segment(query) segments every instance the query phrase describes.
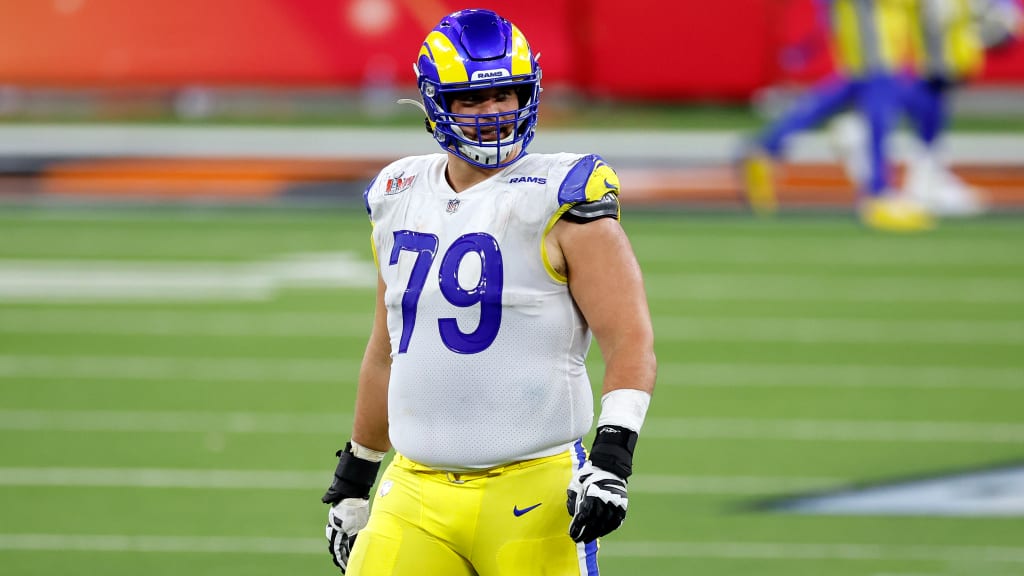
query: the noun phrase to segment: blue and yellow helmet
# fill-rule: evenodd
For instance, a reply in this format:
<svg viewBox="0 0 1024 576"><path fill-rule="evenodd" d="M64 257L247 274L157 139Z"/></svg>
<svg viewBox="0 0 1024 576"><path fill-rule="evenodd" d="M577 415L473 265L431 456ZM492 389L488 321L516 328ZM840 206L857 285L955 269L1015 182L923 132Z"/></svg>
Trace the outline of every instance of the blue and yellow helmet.
<svg viewBox="0 0 1024 576"><path fill-rule="evenodd" d="M457 11L444 17L424 40L414 67L427 118L427 127L442 148L477 166L492 168L507 166L522 156L534 136L540 92L541 70L524 34L509 21L492 11L481 9ZM499 114L451 114L451 98L454 93L496 86L512 86L518 97L518 110ZM480 137L481 128L494 128L498 134L509 133L495 140L486 140ZM463 127L472 127L473 137L467 137Z"/></svg>

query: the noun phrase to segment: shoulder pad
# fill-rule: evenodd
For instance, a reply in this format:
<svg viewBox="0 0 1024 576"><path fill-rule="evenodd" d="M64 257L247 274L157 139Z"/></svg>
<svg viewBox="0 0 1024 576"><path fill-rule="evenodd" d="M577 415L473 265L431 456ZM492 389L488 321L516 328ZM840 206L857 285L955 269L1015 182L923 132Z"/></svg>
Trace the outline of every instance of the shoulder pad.
<svg viewBox="0 0 1024 576"><path fill-rule="evenodd" d="M569 221L577 223L583 223L602 218L608 217L619 219L620 209L619 201L617 195L611 192L608 192L598 200L582 202L572 205L570 209L563 214L562 218Z"/></svg>
<svg viewBox="0 0 1024 576"><path fill-rule="evenodd" d="M580 159L569 171L563 180L559 188L558 199L560 205L597 201L609 193L617 195L620 187L618 177L614 170L598 155L587 155Z"/></svg>

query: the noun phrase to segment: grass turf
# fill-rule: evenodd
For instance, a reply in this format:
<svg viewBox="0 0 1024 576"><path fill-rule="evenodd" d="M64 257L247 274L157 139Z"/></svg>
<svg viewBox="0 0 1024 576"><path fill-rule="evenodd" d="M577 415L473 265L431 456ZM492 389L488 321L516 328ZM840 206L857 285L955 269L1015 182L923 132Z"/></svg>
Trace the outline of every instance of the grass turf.
<svg viewBox="0 0 1024 576"><path fill-rule="evenodd" d="M805 575L1014 574L1024 573L1024 520L1018 517L802 516L761 510L753 505L765 498L1024 461L1024 254L1024 227L1015 219L992 219L946 225L931 234L907 237L872 234L844 217L795 217L763 222L743 216L632 213L624 221L645 272L658 339L659 385L637 455L629 519L602 547L603 574ZM296 254L345 252L369 266L368 225L360 207L339 207L317 212L254 210L9 210L0 215L0 267L8 277L0 307L0 566L9 574L228 574L335 573L320 541L325 510L318 500L334 466L333 452L347 437L356 373L371 315L372 287L323 287L273 276L267 266ZM73 282L86 272L140 264L229 285L212 296L173 301L144 295L53 299L41 289L18 292L10 279L42 267ZM267 285L229 290L239 273L262 279ZM596 381L603 371L596 347L590 363Z"/></svg>

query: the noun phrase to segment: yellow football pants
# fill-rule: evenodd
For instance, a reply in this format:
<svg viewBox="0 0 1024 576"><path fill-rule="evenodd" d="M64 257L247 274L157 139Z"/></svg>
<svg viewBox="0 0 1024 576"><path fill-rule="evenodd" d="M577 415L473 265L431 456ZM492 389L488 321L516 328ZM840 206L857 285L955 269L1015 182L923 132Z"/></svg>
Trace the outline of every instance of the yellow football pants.
<svg viewBox="0 0 1024 576"><path fill-rule="evenodd" d="M567 535L570 517L566 509L566 491L574 469L582 464L585 457L581 444L577 442L573 449L557 455L513 464L483 471L457 474L435 470L412 461L399 454L387 468L375 494L368 525L357 537L347 572L349 576L412 575L419 576L520 576L524 575L597 576L597 543L577 544Z"/></svg>

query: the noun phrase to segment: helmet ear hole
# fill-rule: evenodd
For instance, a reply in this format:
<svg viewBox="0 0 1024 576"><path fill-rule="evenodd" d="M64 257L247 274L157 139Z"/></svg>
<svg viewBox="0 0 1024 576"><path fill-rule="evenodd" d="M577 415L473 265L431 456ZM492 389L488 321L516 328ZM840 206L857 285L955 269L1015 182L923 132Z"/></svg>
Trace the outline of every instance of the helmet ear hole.
<svg viewBox="0 0 1024 576"><path fill-rule="evenodd" d="M533 94L534 86L530 84L516 86L515 92L518 100L519 107L525 107L529 104Z"/></svg>

